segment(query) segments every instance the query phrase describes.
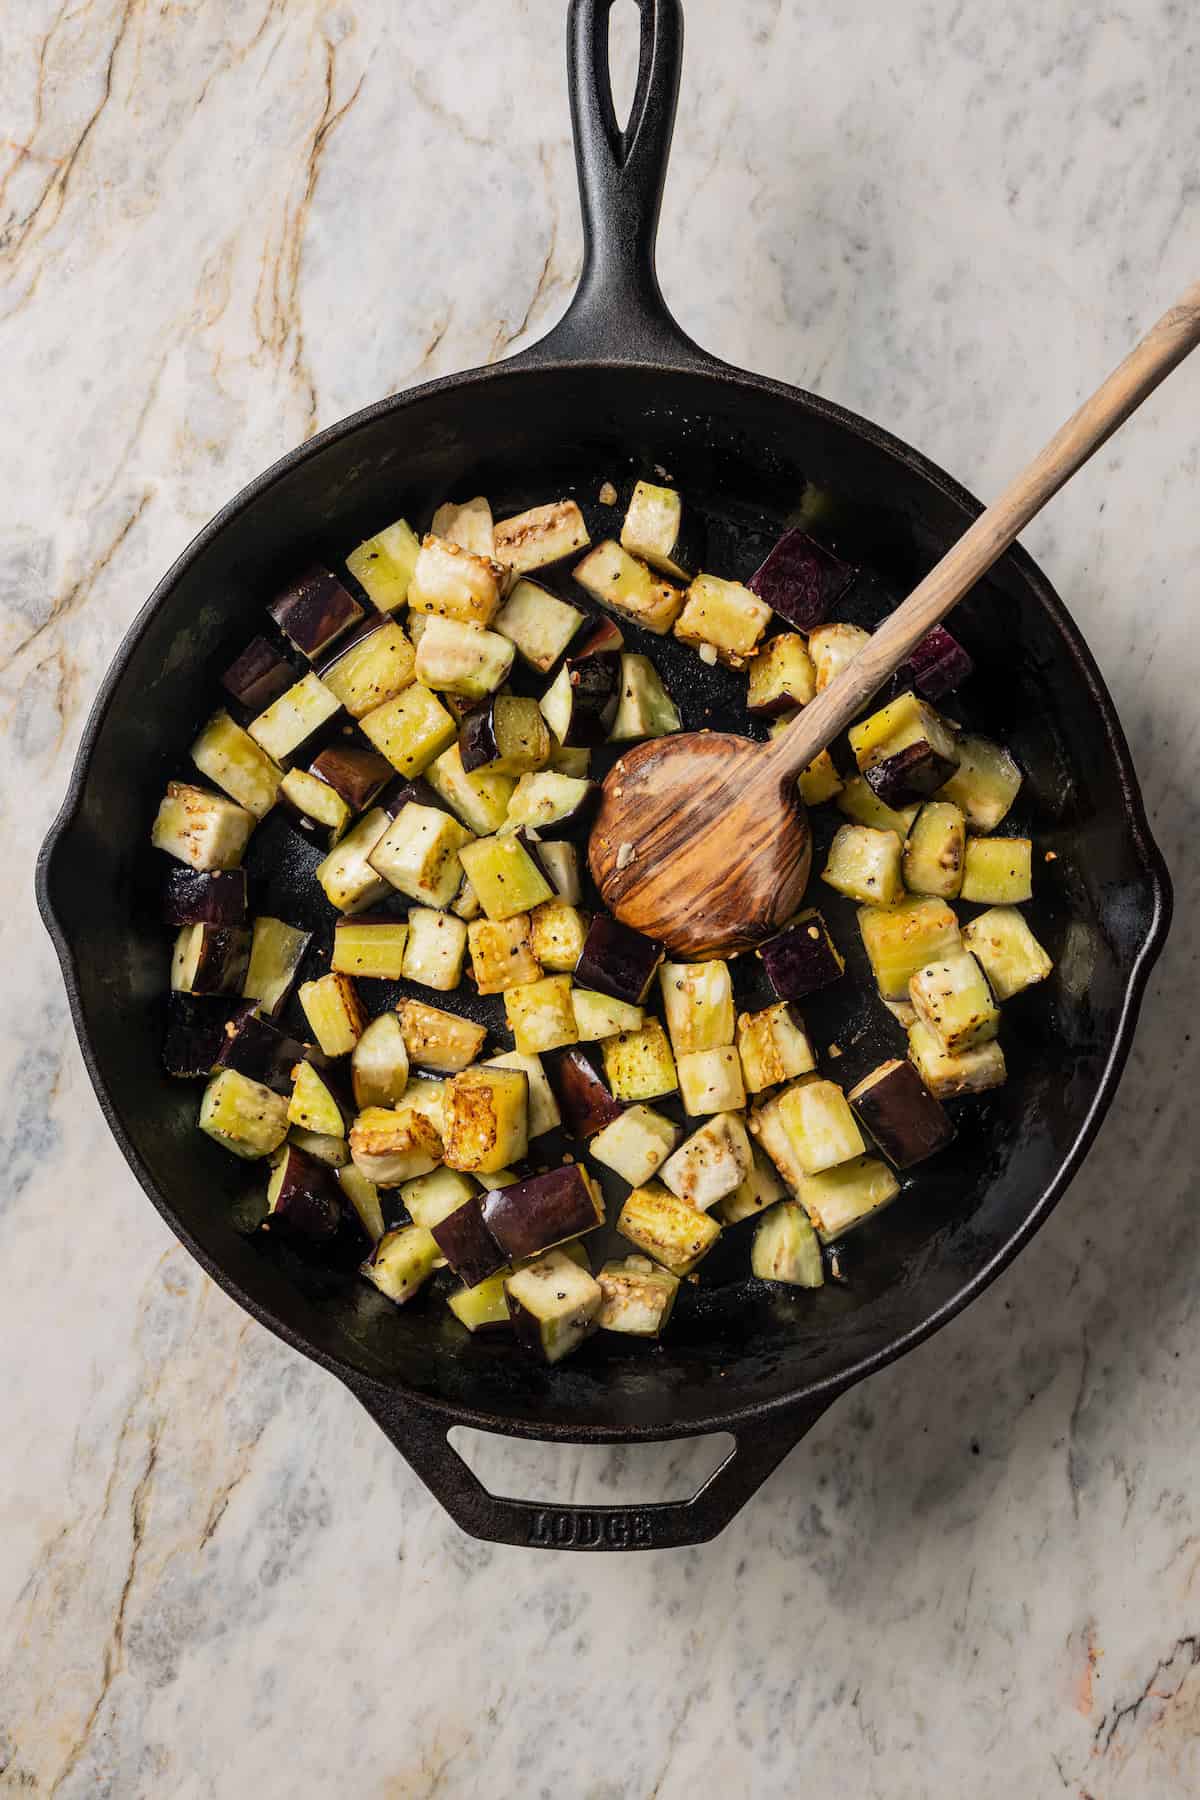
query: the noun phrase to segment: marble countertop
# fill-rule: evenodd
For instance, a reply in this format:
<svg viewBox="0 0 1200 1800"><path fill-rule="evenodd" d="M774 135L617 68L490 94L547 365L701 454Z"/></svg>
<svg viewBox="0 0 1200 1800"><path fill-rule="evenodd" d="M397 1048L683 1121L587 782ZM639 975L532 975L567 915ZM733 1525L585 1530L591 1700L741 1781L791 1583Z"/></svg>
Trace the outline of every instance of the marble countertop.
<svg viewBox="0 0 1200 1800"><path fill-rule="evenodd" d="M492 358L538 335L566 305L580 257L558 0L429 0L419 9L247 0L160 7L133 0L33 0L8 14L0 73L0 326L6 397L0 440L0 799L5 839L0 1244L5 1379L0 1390L0 1790L83 1797L558 1794L600 1799L733 1795L1185 1797L1200 1789L1200 1518L1194 1441L1200 1336L1200 1215L1194 1195L1196 803L1199 366L1180 373L1026 536L1084 628L1116 696L1177 888L1177 928L1155 976L1124 1086L1089 1161L1044 1232L988 1294L930 1343L835 1406L720 1540L697 1551L582 1559L487 1547L462 1537L340 1385L249 1322L175 1245L110 1144L70 1030L54 959L31 902L32 859L62 792L90 697L133 612L174 556L227 496L292 443L383 393ZM1117 9L1059 0L811 6L690 0L684 90L660 246L662 283L684 327L724 357L808 386L879 419L985 495L996 490L1196 271L1200 15L1163 0ZM707 1446L602 1453L478 1441L470 1454L489 1477L553 1497L654 1499L694 1478Z"/></svg>

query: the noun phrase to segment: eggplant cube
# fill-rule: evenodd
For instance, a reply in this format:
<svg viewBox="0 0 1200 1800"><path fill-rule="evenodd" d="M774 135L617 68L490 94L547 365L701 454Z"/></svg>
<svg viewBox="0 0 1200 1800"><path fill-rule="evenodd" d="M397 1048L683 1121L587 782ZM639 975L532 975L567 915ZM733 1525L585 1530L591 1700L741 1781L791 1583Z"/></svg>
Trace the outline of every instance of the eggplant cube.
<svg viewBox="0 0 1200 1800"><path fill-rule="evenodd" d="M254 812L230 799L191 784L171 782L159 807L152 830L151 843L197 871L229 870L237 867L255 824Z"/></svg>
<svg viewBox="0 0 1200 1800"><path fill-rule="evenodd" d="M447 1081L422 1074L412 1075L406 1084L399 1105L419 1112L430 1121L441 1136L444 1131L444 1095Z"/></svg>
<svg viewBox="0 0 1200 1800"><path fill-rule="evenodd" d="M475 555L490 558L494 555L494 525L490 504L484 496L477 496L467 502L446 502L439 506L434 514L430 528L433 535L460 546Z"/></svg>
<svg viewBox="0 0 1200 1800"><path fill-rule="evenodd" d="M408 935L408 926L405 920L385 916L341 919L335 929L331 969L352 977L397 980L402 976L405 947Z"/></svg>
<svg viewBox="0 0 1200 1800"><path fill-rule="evenodd" d="M680 729L681 722L678 710L649 659L640 654L623 653L621 659L620 692L617 711L609 736L609 742L623 742L668 735Z"/></svg>
<svg viewBox="0 0 1200 1800"><path fill-rule="evenodd" d="M643 1104L631 1106L590 1140L590 1152L596 1159L612 1169L633 1187L641 1187L656 1174L677 1144L681 1132L674 1122Z"/></svg>
<svg viewBox="0 0 1200 1800"><path fill-rule="evenodd" d="M169 1076L182 1079L205 1078L215 1072L231 1029L236 1031L241 1017L254 1009L228 997L218 996L194 996L173 992L168 996L166 1032L163 1049L163 1067Z"/></svg>
<svg viewBox="0 0 1200 1800"><path fill-rule="evenodd" d="M540 505L498 522L494 529L494 557L509 571L521 575L561 560L587 545L590 539L578 504L572 500L561 500Z"/></svg>
<svg viewBox="0 0 1200 1800"><path fill-rule="evenodd" d="M950 1142L954 1134L952 1124L938 1101L926 1090L912 1063L892 1059L881 1064L851 1090L847 1098L882 1151L897 1168L906 1169L920 1163Z"/></svg>
<svg viewBox="0 0 1200 1800"><path fill-rule="evenodd" d="M642 1007L630 1005L589 989L574 987L571 997L578 1039L584 1042L595 1042L627 1032L639 1030L645 1021Z"/></svg>
<svg viewBox="0 0 1200 1800"><path fill-rule="evenodd" d="M617 1231L638 1249L680 1278L688 1275L709 1252L720 1236L720 1225L705 1212L699 1211L657 1181L631 1191L627 1197L617 1222Z"/></svg>
<svg viewBox="0 0 1200 1800"><path fill-rule="evenodd" d="M836 798L842 792L843 783L828 750L822 750L797 779L797 785L803 804L808 807L816 807Z"/></svg>
<svg viewBox="0 0 1200 1800"><path fill-rule="evenodd" d="M234 994L243 992L243 981L248 965L250 933L242 928L220 928L200 923L181 927L175 941L171 969L171 987L173 991L191 994Z"/></svg>
<svg viewBox="0 0 1200 1800"><path fill-rule="evenodd" d="M885 804L860 775L855 775L844 783L835 798L838 809L855 823L878 830L894 831L903 841L906 837L919 813L919 805L915 803L905 807L895 807Z"/></svg>
<svg viewBox="0 0 1200 1800"><path fill-rule="evenodd" d="M462 865L488 918L502 920L531 911L533 907L553 897L553 891L539 866L515 833L479 839L464 847L460 854Z"/></svg>
<svg viewBox="0 0 1200 1800"><path fill-rule="evenodd" d="M355 1103L361 1111L369 1107L391 1107L400 1103L408 1084L408 1051L400 1021L396 1013L382 1013L367 1025L351 1053L351 1077Z"/></svg>
<svg viewBox="0 0 1200 1800"><path fill-rule="evenodd" d="M506 601L492 621L493 629L510 640L523 660L543 673L547 672L565 651L584 620L584 615L575 607L551 594L539 584L527 579L520 579L515 582Z"/></svg>
<svg viewBox="0 0 1200 1800"><path fill-rule="evenodd" d="M879 993L886 1000L907 1002L910 979L919 969L961 947L957 917L949 904L934 898L909 898L894 907L867 906L860 909L858 919L861 937L877 981Z"/></svg>
<svg viewBox="0 0 1200 1800"><path fill-rule="evenodd" d="M429 1172L444 1160L442 1138L430 1119L414 1108L402 1106L398 1108L369 1107L358 1115L349 1133L349 1147L354 1164L362 1174L378 1186L393 1187Z"/></svg>
<svg viewBox="0 0 1200 1800"><path fill-rule="evenodd" d="M807 632L820 625L830 610L855 582L858 571L799 529L792 528L784 534L749 581L748 586L777 613L798 629Z"/></svg>
<svg viewBox="0 0 1200 1800"><path fill-rule="evenodd" d="M408 913L408 932L402 968L404 978L437 991L451 991L460 984L467 945L467 925L453 913L425 907L413 906Z"/></svg>
<svg viewBox="0 0 1200 1800"><path fill-rule="evenodd" d="M288 1103L287 1116L290 1124L324 1136L346 1137L345 1117L334 1093L319 1071L308 1060L299 1060L295 1066L292 1090Z"/></svg>
<svg viewBox="0 0 1200 1800"><path fill-rule="evenodd" d="M886 1164L871 1155L863 1155L802 1180L799 1198L822 1243L828 1243L882 1209L900 1192L900 1184Z"/></svg>
<svg viewBox="0 0 1200 1800"><path fill-rule="evenodd" d="M310 839L320 836L327 847L332 848L344 834L350 823L350 809L340 795L322 779L308 771L292 769L285 774L279 788L279 799L289 819Z"/></svg>
<svg viewBox="0 0 1200 1800"><path fill-rule="evenodd" d="M916 688L928 699L937 700L960 685L973 672L974 664L969 654L945 627L939 624L934 626L912 652L907 666Z"/></svg>
<svg viewBox="0 0 1200 1800"><path fill-rule="evenodd" d="M495 632L451 618L432 616L428 620L417 647L415 666L417 678L430 688L477 701L496 691L509 676L515 653L512 641Z"/></svg>
<svg viewBox="0 0 1200 1800"><path fill-rule="evenodd" d="M766 942L759 952L775 992L783 1000L798 1001L838 980L844 972L845 963L833 940L823 917L817 909L809 909L799 915L781 932Z"/></svg>
<svg viewBox="0 0 1200 1800"><path fill-rule="evenodd" d="M962 931L962 942L977 958L997 999L1002 1002L1046 978L1052 972L1053 962L1029 927L1021 913L1012 907L994 907L975 918Z"/></svg>
<svg viewBox="0 0 1200 1800"><path fill-rule="evenodd" d="M816 690L818 694L828 687L869 642L871 634L863 628L845 623L831 623L810 631L807 647L816 672Z"/></svg>
<svg viewBox="0 0 1200 1800"><path fill-rule="evenodd" d="M542 977L542 967L532 951L530 914L521 913L502 921L482 919L471 922L466 929L474 979L480 995L500 993L509 988L534 983Z"/></svg>
<svg viewBox="0 0 1200 1800"><path fill-rule="evenodd" d="M414 1223L432 1231L454 1212L477 1196L479 1192L477 1184L471 1176L443 1166L403 1183L400 1189L400 1196Z"/></svg>
<svg viewBox="0 0 1200 1800"><path fill-rule="evenodd" d="M630 1005L643 1005L663 956L663 950L660 944L606 914L598 914L592 921L575 972L578 985L605 994Z"/></svg>
<svg viewBox="0 0 1200 1800"><path fill-rule="evenodd" d="M248 965L242 986L243 996L258 1001L260 1011L272 1017L279 1012L289 994L313 935L272 916L261 915L254 921Z"/></svg>
<svg viewBox="0 0 1200 1800"><path fill-rule="evenodd" d="M732 1112L711 1117L678 1147L662 1167L661 1178L666 1187L679 1199L698 1210L706 1211L737 1189L750 1171L752 1164L751 1146L740 1117Z"/></svg>
<svg viewBox="0 0 1200 1800"><path fill-rule="evenodd" d="M337 1180L343 1196L348 1201L372 1245L376 1245L385 1234L382 1206L377 1189L348 1159L346 1164L337 1170Z"/></svg>
<svg viewBox="0 0 1200 1800"><path fill-rule="evenodd" d="M632 557L615 541L607 540L594 548L573 570L574 579L599 603L612 609L657 635L666 635L684 608L684 596L679 589L659 578L643 563Z"/></svg>
<svg viewBox="0 0 1200 1800"><path fill-rule="evenodd" d="M578 907L582 900L582 885L579 870L578 852L573 844L555 841L539 845L539 860L548 878L553 884L557 897L572 906Z"/></svg>
<svg viewBox="0 0 1200 1800"><path fill-rule="evenodd" d="M310 671L249 723L248 734L276 764L285 765L289 759L341 710L340 699L322 681L315 672Z"/></svg>
<svg viewBox="0 0 1200 1800"><path fill-rule="evenodd" d="M553 975L534 982L509 988L503 993L507 1023L515 1038L517 1050L523 1055L534 1055L577 1042L577 1035L571 996L571 981L568 975Z"/></svg>
<svg viewBox="0 0 1200 1800"><path fill-rule="evenodd" d="M875 830L866 826L844 825L835 834L821 878L831 887L850 898L872 905L889 906L900 900L904 894L901 874L902 842L895 832Z"/></svg>
<svg viewBox="0 0 1200 1800"><path fill-rule="evenodd" d="M341 973L332 973L302 984L298 992L300 1003L318 1044L325 1055L334 1057L351 1052L363 1031L366 1021L352 981Z"/></svg>
<svg viewBox="0 0 1200 1800"><path fill-rule="evenodd" d="M944 801L930 801L921 807L905 841L902 866L904 883L910 892L934 896L949 900L957 898L962 887L966 848L966 823L962 811L952 803Z"/></svg>
<svg viewBox="0 0 1200 1800"><path fill-rule="evenodd" d="M426 768L425 777L430 787L473 835L486 836L499 831L506 821L509 803L516 785L512 776L490 769L464 770L460 746L455 743Z"/></svg>
<svg viewBox="0 0 1200 1800"><path fill-rule="evenodd" d="M459 854L465 846L475 841L469 831L443 811L409 801L402 809L367 857L372 868L395 889L410 898L438 908L448 906L461 885L464 870Z"/></svg>
<svg viewBox="0 0 1200 1800"><path fill-rule="evenodd" d="M1006 1067L1002 1048L995 1038L958 1053L948 1052L935 1031L919 1018L908 1030L909 1057L929 1092L939 1100L984 1092L1005 1082Z"/></svg>
<svg viewBox="0 0 1200 1800"><path fill-rule="evenodd" d="M747 709L753 716L772 717L796 707L802 707L816 696L816 673L804 639L797 633L782 633L770 639L750 661Z"/></svg>
<svg viewBox="0 0 1200 1800"><path fill-rule="evenodd" d="M460 1288L448 1296L447 1304L457 1320L471 1333L509 1328L511 1324L504 1284L511 1271L506 1265L496 1273L469 1287Z"/></svg>
<svg viewBox="0 0 1200 1800"><path fill-rule="evenodd" d="M592 1230L605 1221L604 1198L597 1184L580 1163L564 1163L527 1179L488 1189L481 1202L482 1217L491 1235L508 1260L517 1263Z"/></svg>
<svg viewBox="0 0 1200 1800"><path fill-rule="evenodd" d="M985 833L995 830L1009 811L1018 793L1022 779L1018 766L1007 750L989 739L965 733L957 741L958 767L938 792L938 798L952 802L961 808L972 832Z"/></svg>
<svg viewBox="0 0 1200 1800"><path fill-rule="evenodd" d="M388 829L391 821L383 807L375 807L360 820L317 867L315 877L331 904L340 911L349 914L363 909L386 897L390 891L388 882L372 867L368 859L375 846Z"/></svg>
<svg viewBox="0 0 1200 1800"><path fill-rule="evenodd" d="M849 731L849 742L859 767L872 789L889 805L898 805L925 798L941 787L959 764L955 732L926 701L907 691Z"/></svg>
<svg viewBox="0 0 1200 1800"><path fill-rule="evenodd" d="M284 771L226 712L217 712L191 746L191 758L198 769L235 801L259 819L263 818L275 803Z"/></svg>
<svg viewBox="0 0 1200 1800"><path fill-rule="evenodd" d="M789 1004L782 1002L754 1014L743 1014L738 1018L737 1047L745 1090L754 1093L812 1071L816 1068L815 1056L803 1025Z"/></svg>
<svg viewBox="0 0 1200 1800"><path fill-rule="evenodd" d="M614 1099L587 1055L579 1049L568 1048L552 1058L547 1066L547 1074L564 1118L566 1128L576 1137L588 1139L618 1117L624 1109L622 1103Z"/></svg>
<svg viewBox="0 0 1200 1800"><path fill-rule="evenodd" d="M824 1273L819 1240L804 1209L797 1201L785 1199L771 1209L761 1220L756 1230L751 1251L751 1269L756 1278L809 1289L818 1288L824 1284Z"/></svg>
<svg viewBox="0 0 1200 1800"><path fill-rule="evenodd" d="M747 1120L749 1132L767 1155L790 1192L796 1196L805 1175L798 1158L789 1125L783 1110L784 1102L794 1088L788 1088L755 1106ZM806 1077L793 1085L798 1086L815 1077Z"/></svg>
<svg viewBox="0 0 1200 1800"><path fill-rule="evenodd" d="M497 561L472 554L461 546L435 536L431 532L423 540L408 589L407 597L410 614L423 613L482 626L489 625L499 606L500 585L506 571Z"/></svg>
<svg viewBox="0 0 1200 1800"><path fill-rule="evenodd" d="M523 1070L474 1067L455 1076L448 1082L444 1099L445 1133L444 1161L452 1169L490 1173L524 1157L528 1146L528 1079Z"/></svg>
<svg viewBox="0 0 1200 1800"><path fill-rule="evenodd" d="M451 906L451 911L465 922L469 923L479 918L482 910L477 896L468 878L464 875L463 882Z"/></svg>
<svg viewBox="0 0 1200 1800"><path fill-rule="evenodd" d="M673 627L676 638L699 649L710 646L720 661L733 669L742 669L754 654L771 619L771 607L742 584L707 574L698 574L688 588L684 607Z"/></svg>
<svg viewBox="0 0 1200 1800"><path fill-rule="evenodd" d="M243 1159L257 1159L269 1155L277 1149L288 1133L287 1100L263 1084L253 1080L232 1069L224 1069L208 1082L202 1098L198 1122L200 1130Z"/></svg>
<svg viewBox="0 0 1200 1800"><path fill-rule="evenodd" d="M603 1296L597 1322L602 1329L639 1337L658 1338L666 1327L679 1289L679 1278L659 1267L646 1257L632 1256L623 1260L605 1263L596 1278Z"/></svg>
<svg viewBox="0 0 1200 1800"><path fill-rule="evenodd" d="M558 1104L539 1057L514 1051L489 1058L486 1067L524 1072L528 1085L528 1136L532 1139L557 1128L562 1122Z"/></svg>
<svg viewBox="0 0 1200 1800"><path fill-rule="evenodd" d="M621 546L633 556L640 558L668 576L686 582L689 578L689 570L680 562L682 526L682 499L677 490L639 480L635 486L624 519L620 536Z"/></svg>
<svg viewBox="0 0 1200 1800"><path fill-rule="evenodd" d="M337 650L334 656L322 665L321 676L327 690L337 698L352 718L360 719L404 691L416 678L415 648L395 621L374 619Z"/></svg>
<svg viewBox="0 0 1200 1800"><path fill-rule="evenodd" d="M406 1304L433 1274L439 1260L438 1247L430 1232L414 1223L389 1232L377 1243L371 1256L361 1267L360 1273L388 1299L397 1305Z"/></svg>
<svg viewBox="0 0 1200 1800"><path fill-rule="evenodd" d="M590 780L569 776L557 771L546 770L522 775L509 802L507 821L508 827L523 826L540 831L578 827L590 811L598 792Z"/></svg>
<svg viewBox="0 0 1200 1800"><path fill-rule="evenodd" d="M465 1202L442 1218L431 1228L441 1254L465 1286L472 1287L505 1269L508 1260L487 1228L482 1212L483 1194L475 1191Z"/></svg>
<svg viewBox="0 0 1200 1800"><path fill-rule="evenodd" d="M1006 907L1032 899L1032 842L1029 838L972 837L967 844L961 892L964 901Z"/></svg>
<svg viewBox="0 0 1200 1800"><path fill-rule="evenodd" d="M505 1291L517 1340L542 1356L547 1363L556 1363L577 1348L596 1329L603 1300L602 1290L593 1277L560 1251L554 1249L506 1279Z"/></svg>
<svg viewBox="0 0 1200 1800"><path fill-rule="evenodd" d="M406 604L409 586L420 548L419 540L406 520L401 519L360 544L346 560L346 567L359 582L377 609L386 615L395 612Z"/></svg>
<svg viewBox="0 0 1200 1800"><path fill-rule="evenodd" d="M558 973L569 973L575 970L586 942L589 920L576 907L556 897L542 903L529 915L532 954L544 969Z"/></svg>
<svg viewBox="0 0 1200 1800"><path fill-rule="evenodd" d="M469 773L486 770L498 775L517 777L546 767L554 748L551 733L539 702L529 697L498 693L488 702L472 709L466 716L460 743L461 765Z"/></svg>
<svg viewBox="0 0 1200 1800"><path fill-rule="evenodd" d="M732 1045L716 1049L699 1051L677 1057L677 1073L680 1093L686 1112L692 1116L731 1112L745 1106L746 1095L738 1052Z"/></svg>
<svg viewBox="0 0 1200 1800"><path fill-rule="evenodd" d="M474 1061L487 1037L486 1028L420 1001L411 999L402 1001L398 1007L408 1057L413 1065L443 1073L457 1073Z"/></svg>
<svg viewBox="0 0 1200 1800"><path fill-rule="evenodd" d="M363 617L363 608L331 572L314 564L303 572L292 585L277 596L266 610L294 646L311 660L315 660L340 634Z"/></svg>
<svg viewBox="0 0 1200 1800"><path fill-rule="evenodd" d="M719 1214L725 1225L733 1225L747 1218L759 1215L785 1196L786 1190L776 1170L758 1144L751 1143L751 1166L747 1174L734 1192L722 1198L718 1205Z"/></svg>
<svg viewBox="0 0 1200 1800"><path fill-rule="evenodd" d="M650 1018L638 1029L625 1032L603 1041L602 1050L607 1078L614 1097L628 1102L649 1100L675 1092L678 1087L676 1067L666 1033L657 1019Z"/></svg>
<svg viewBox="0 0 1200 1800"><path fill-rule="evenodd" d="M328 1166L296 1146L290 1144L285 1146L269 1181L267 1191L268 1214L272 1227L280 1227L298 1241L317 1245L326 1243L335 1236L342 1221L343 1209L340 1186Z"/></svg>
<svg viewBox="0 0 1200 1800"><path fill-rule="evenodd" d="M797 1083L783 1092L779 1101L781 1119L790 1141L797 1165L805 1175L812 1175L863 1154L867 1146L841 1087L827 1080L811 1080Z"/></svg>
<svg viewBox="0 0 1200 1800"><path fill-rule="evenodd" d="M294 683L294 669L261 634L255 638L221 676L221 685L234 701L251 713L261 712Z"/></svg>
<svg viewBox="0 0 1200 1800"><path fill-rule="evenodd" d="M663 963L659 972L665 1020L676 1058L730 1046L734 1041L735 1018L730 972L727 962L715 959L699 963Z"/></svg>
<svg viewBox="0 0 1200 1800"><path fill-rule="evenodd" d="M996 1037L999 1029L999 1014L982 968L969 950L959 949L919 970L910 980L909 995L917 1016L937 1037L948 1053L954 1055L973 1048Z"/></svg>
<svg viewBox="0 0 1200 1800"><path fill-rule="evenodd" d="M391 765L376 751L352 744L339 743L325 747L314 759L309 768L309 773L323 781L341 798L355 816L369 807L393 776Z"/></svg>
<svg viewBox="0 0 1200 1800"><path fill-rule="evenodd" d="M457 737L457 722L429 689L414 683L392 699L368 712L360 721L360 728L371 743L402 774L409 777L420 775Z"/></svg>

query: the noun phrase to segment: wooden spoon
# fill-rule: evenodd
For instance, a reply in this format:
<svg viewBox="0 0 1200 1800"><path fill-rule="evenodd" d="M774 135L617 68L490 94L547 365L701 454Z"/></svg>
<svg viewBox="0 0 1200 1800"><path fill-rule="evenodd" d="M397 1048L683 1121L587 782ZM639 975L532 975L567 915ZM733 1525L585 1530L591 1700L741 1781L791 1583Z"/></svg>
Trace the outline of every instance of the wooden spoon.
<svg viewBox="0 0 1200 1800"><path fill-rule="evenodd" d="M619 919L685 958L736 954L764 940L796 910L804 894L811 863L811 835L795 779L858 713L924 637L999 558L1030 520L1200 341L1200 288L1198 282L1161 318L1112 374L874 633L869 644L778 738L765 745L732 734L703 731L651 740L624 754L607 776L589 847L589 864L606 905Z"/></svg>

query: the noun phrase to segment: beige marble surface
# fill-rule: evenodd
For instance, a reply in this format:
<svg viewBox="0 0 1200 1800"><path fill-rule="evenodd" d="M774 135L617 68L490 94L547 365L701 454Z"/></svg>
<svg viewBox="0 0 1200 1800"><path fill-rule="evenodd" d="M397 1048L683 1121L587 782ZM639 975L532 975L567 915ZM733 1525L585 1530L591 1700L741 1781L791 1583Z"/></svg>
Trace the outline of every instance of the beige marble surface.
<svg viewBox="0 0 1200 1800"><path fill-rule="evenodd" d="M1118 1103L1087 1166L1045 1232L980 1303L911 1357L838 1405L720 1541L697 1552L575 1560L475 1545L452 1527L346 1392L246 1320L172 1242L109 1142L70 1033L54 961L31 904L31 860L62 791L90 696L130 617L165 567L224 498L294 441L379 395L529 342L564 306L580 261L557 0L427 0L423 6L20 0L0 22L0 682L4 1025L0 1205L0 1790L84 1797L549 1794L677 1800L686 1794L1183 1798L1200 1788L1200 1534L1195 1427L1200 1341L1200 1216L1195 1205L1197 586L1198 369L1183 372L1027 536L1087 632L1118 700L1178 890L1178 917ZM987 494L995 489L1196 270L1200 14L1157 0L1120 9L1033 0L852 0L838 8L689 0L685 88L663 224L662 281L683 324L717 352L867 411ZM481 1467L554 1496L655 1498L696 1470L696 1449L616 1455L483 1444Z"/></svg>

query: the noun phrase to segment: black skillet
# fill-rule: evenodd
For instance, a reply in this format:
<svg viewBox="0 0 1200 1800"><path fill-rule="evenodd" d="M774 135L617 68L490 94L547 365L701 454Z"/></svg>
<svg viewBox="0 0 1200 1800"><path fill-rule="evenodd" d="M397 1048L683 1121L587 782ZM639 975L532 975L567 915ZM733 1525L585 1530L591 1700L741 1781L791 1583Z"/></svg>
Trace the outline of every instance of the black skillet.
<svg viewBox="0 0 1200 1800"><path fill-rule="evenodd" d="M354 543L401 513L420 523L444 497L488 493L499 511L574 492L596 536L620 517L597 504L599 486L665 468L709 525L708 567L744 577L783 523L799 517L865 571L843 616L874 622L977 516L978 502L932 464L878 428L814 396L724 365L689 341L666 312L654 270L654 241L681 67L680 0L641 0L640 76L627 130L616 126L608 80L608 0L572 0L569 25L569 77L586 246L581 284L564 319L540 344L503 364L427 384L366 409L295 450L244 490L191 544L140 612L103 684L84 734L68 794L38 863L38 902L59 954L76 1029L105 1117L142 1187L207 1272L254 1316L347 1383L465 1531L501 1542L595 1549L682 1545L716 1534L839 1394L943 1325L996 1275L1043 1222L1079 1165L1111 1100L1170 913L1170 879L1150 834L1122 730L1090 652L1045 577L1022 550L1010 551L955 616L979 671L957 696L963 717L1012 746L1027 776L1015 824L1033 829L1039 853L1033 925L1056 959L1054 979L1004 1008L1009 1084L959 1110L960 1136L890 1211L844 1244L840 1281L802 1295L749 1280L745 1227L731 1233L703 1286L689 1289L662 1348L600 1337L553 1370L465 1335L436 1294L399 1312L354 1278L287 1265L250 1231L262 1180L195 1133L196 1089L164 1078L159 1061L167 950L157 912L163 860L148 848L148 828L166 779L181 772L191 734L213 703L216 674L263 624L262 606L288 575L314 556L336 568ZM728 1459L690 1501L665 1505L549 1508L487 1493L446 1441L453 1424L566 1443L635 1442L725 1430L737 1441ZM844 1052L826 1067L849 1081L904 1042L863 981L852 915L827 908L857 978L808 1017L820 1047ZM315 857L271 820L252 845L258 908L329 928L308 876ZM746 727L732 680L656 638L688 726Z"/></svg>

